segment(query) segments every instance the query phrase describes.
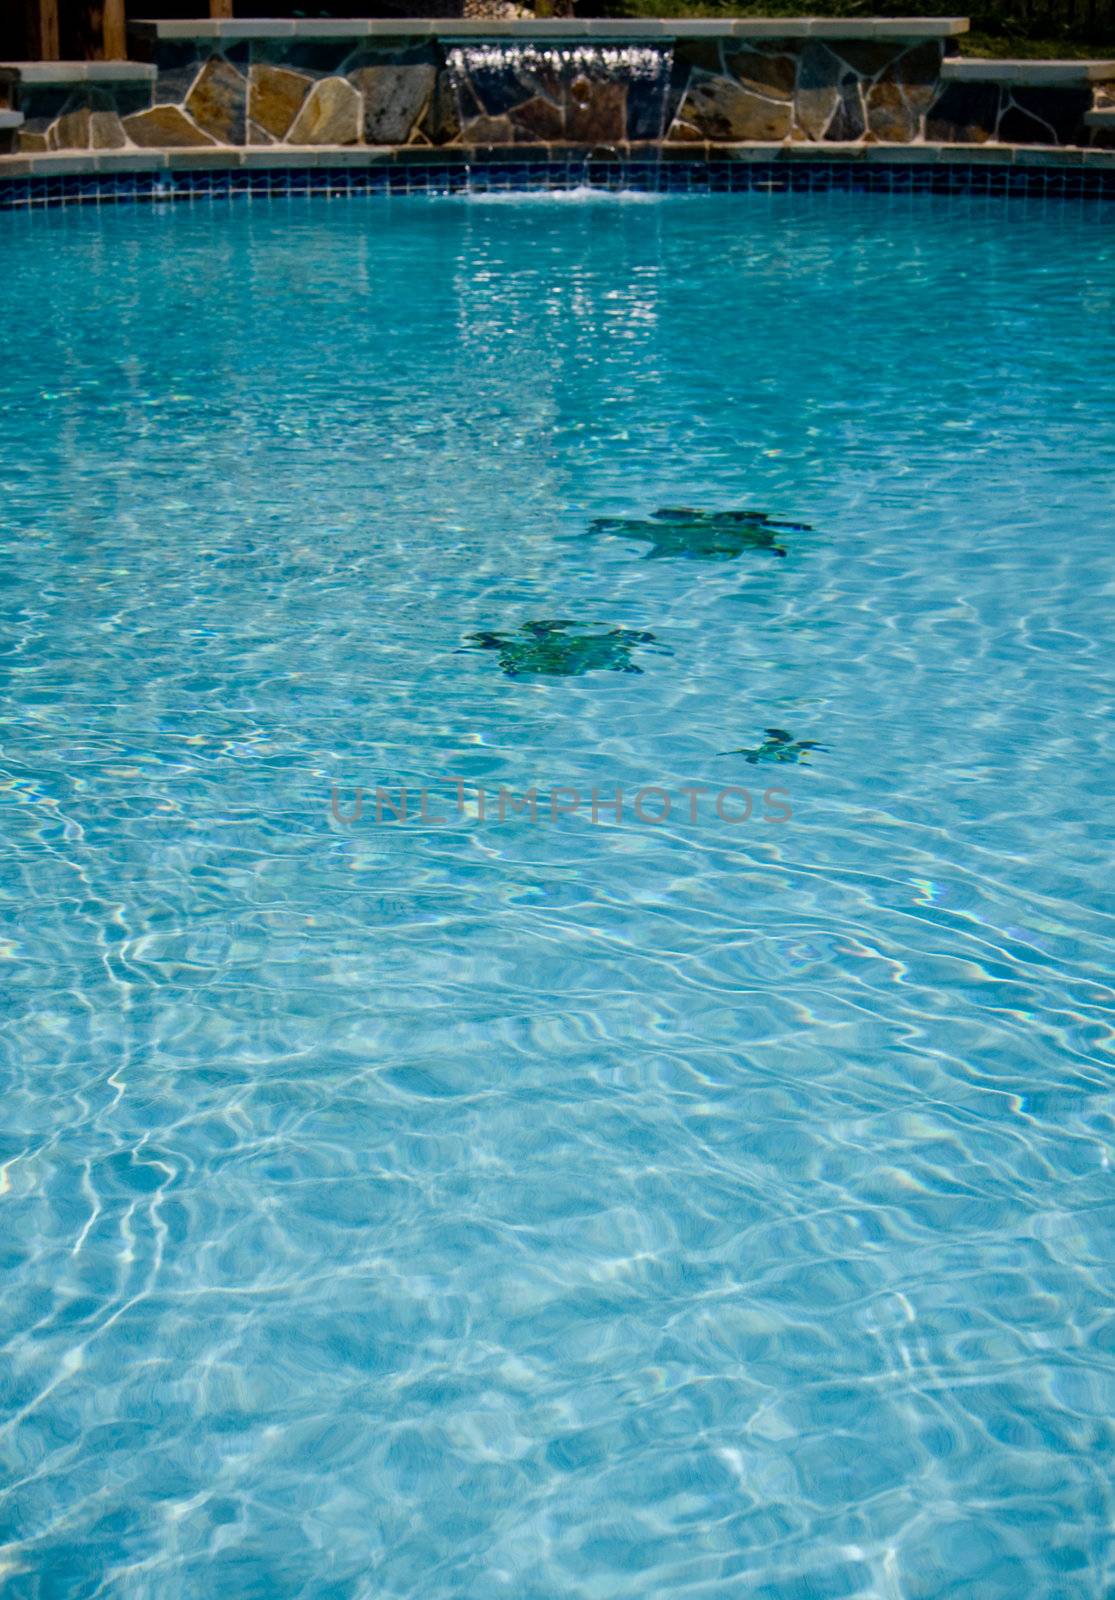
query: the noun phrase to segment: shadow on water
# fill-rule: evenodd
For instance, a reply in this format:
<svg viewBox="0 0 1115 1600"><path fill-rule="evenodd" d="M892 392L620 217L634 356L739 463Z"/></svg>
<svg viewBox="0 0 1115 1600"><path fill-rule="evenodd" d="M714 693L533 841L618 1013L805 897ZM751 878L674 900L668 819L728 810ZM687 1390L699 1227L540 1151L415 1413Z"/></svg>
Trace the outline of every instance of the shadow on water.
<svg viewBox="0 0 1115 1600"><path fill-rule="evenodd" d="M631 658L637 647L652 647L661 653L672 654L668 647L659 644L654 634L646 631L579 623L569 619L527 621L514 631L481 630L466 636L466 649L497 651L501 670L509 677L542 676L569 677L602 670L637 673L642 670Z"/></svg>

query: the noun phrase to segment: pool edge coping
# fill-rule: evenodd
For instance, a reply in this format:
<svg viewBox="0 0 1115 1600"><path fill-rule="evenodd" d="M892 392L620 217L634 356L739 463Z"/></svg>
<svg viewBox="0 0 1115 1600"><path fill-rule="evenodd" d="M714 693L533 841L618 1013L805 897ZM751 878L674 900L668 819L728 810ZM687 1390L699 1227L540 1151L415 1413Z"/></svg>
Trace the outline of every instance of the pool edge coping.
<svg viewBox="0 0 1115 1600"><path fill-rule="evenodd" d="M491 39L512 41L581 40L588 42L638 42L727 37L740 39L809 38L869 41L888 39L937 40L958 38L970 30L967 16L828 18L800 17L782 18L616 18L390 18L129 20L128 35L152 42L205 41L227 43L265 39L315 41L346 39L436 38L465 41Z"/></svg>
<svg viewBox="0 0 1115 1600"><path fill-rule="evenodd" d="M1075 146L932 143L911 144L712 142L622 142L608 145L522 143L507 145L401 146L163 147L144 150L97 150L0 155L0 181L31 178L90 177L181 171L248 172L399 167L440 168L498 164L512 166L594 163L690 164L758 162L785 165L842 163L851 167L939 166L960 165L1115 171L1115 149Z"/></svg>

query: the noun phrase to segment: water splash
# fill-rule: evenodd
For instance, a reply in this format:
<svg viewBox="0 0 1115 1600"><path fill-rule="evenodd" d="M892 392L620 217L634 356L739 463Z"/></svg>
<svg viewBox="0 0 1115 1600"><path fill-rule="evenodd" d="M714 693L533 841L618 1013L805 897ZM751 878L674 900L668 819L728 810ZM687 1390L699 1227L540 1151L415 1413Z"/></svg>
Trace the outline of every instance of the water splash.
<svg viewBox="0 0 1115 1600"><path fill-rule="evenodd" d="M538 190L493 190L470 183L465 189L449 197L470 204L530 207L557 205L573 205L612 206L616 204L660 205L677 197L655 192L632 189L606 189L557 177L552 188Z"/></svg>
<svg viewBox="0 0 1115 1600"><path fill-rule="evenodd" d="M660 46L615 44L536 45L497 41L454 46L448 50L446 60L451 77L458 81L474 74L497 71L533 74L571 74L630 78L652 83L666 82L670 68L670 50Z"/></svg>

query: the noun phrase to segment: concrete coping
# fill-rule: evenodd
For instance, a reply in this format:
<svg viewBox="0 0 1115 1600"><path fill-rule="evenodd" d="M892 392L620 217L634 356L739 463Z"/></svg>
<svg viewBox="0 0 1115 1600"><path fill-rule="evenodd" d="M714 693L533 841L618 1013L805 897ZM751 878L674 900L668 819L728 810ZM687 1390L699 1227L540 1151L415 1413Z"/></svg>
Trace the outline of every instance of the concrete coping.
<svg viewBox="0 0 1115 1600"><path fill-rule="evenodd" d="M656 145L627 144L607 147L523 145L443 148L322 146L121 150L0 155L0 182L7 178L194 170L236 171L347 168L424 165L442 168L481 160L536 165L541 161L659 159L666 163L718 160L801 165L810 163L903 166L952 165L1073 169L1078 170L1115 169L1115 150L1037 146L939 144L903 145L745 143Z"/></svg>
<svg viewBox="0 0 1115 1600"><path fill-rule="evenodd" d="M1085 87L1096 82L1115 80L1115 60L1049 60L949 58L942 63L941 76L944 81L965 82L984 82L1022 86L1072 86Z"/></svg>
<svg viewBox="0 0 1115 1600"><path fill-rule="evenodd" d="M154 80L157 70L152 64L129 61L16 61L0 63L0 74L14 76L24 85L46 86L91 83L149 82Z"/></svg>
<svg viewBox="0 0 1115 1600"><path fill-rule="evenodd" d="M827 38L851 41L948 39L969 31L966 18L880 18L844 19L793 17L748 19L586 19L564 18L528 19L414 19L172 20L138 21L129 25L135 37L157 42L184 41L308 40L436 37L452 41L495 39L512 41L557 40L624 42L711 38Z"/></svg>

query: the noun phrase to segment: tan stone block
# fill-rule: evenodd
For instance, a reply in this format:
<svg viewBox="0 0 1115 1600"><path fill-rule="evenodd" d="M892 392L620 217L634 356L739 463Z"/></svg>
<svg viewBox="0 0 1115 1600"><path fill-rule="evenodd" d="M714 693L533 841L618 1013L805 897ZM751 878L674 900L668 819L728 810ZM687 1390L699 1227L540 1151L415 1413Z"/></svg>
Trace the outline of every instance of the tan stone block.
<svg viewBox="0 0 1115 1600"><path fill-rule="evenodd" d="M195 125L179 106L162 105L128 116L123 123L124 130L133 143L145 148L184 148L211 145L217 142Z"/></svg>
<svg viewBox="0 0 1115 1600"><path fill-rule="evenodd" d="M247 86L244 76L221 56L212 56L204 65L185 102L185 109L197 124L218 142L228 144L241 144L244 140L245 109Z"/></svg>
<svg viewBox="0 0 1115 1600"><path fill-rule="evenodd" d="M361 130L362 102L359 92L343 77L328 77L317 82L302 106L288 134L288 143L309 145L328 144L347 145L359 142Z"/></svg>
<svg viewBox="0 0 1115 1600"><path fill-rule="evenodd" d="M91 142L90 135L90 111L86 105L63 114L51 126L48 133L48 147L51 151L89 148Z"/></svg>
<svg viewBox="0 0 1115 1600"><path fill-rule="evenodd" d="M255 65L251 68L248 112L250 119L264 132L277 140L285 139L312 86L312 80L304 75L286 68L266 65Z"/></svg>
<svg viewBox="0 0 1115 1600"><path fill-rule="evenodd" d="M775 141L788 137L791 130L791 107L789 101L774 101L752 93L729 79L698 72L693 74L685 100L679 113L680 120L697 129L701 138L722 141Z"/></svg>
<svg viewBox="0 0 1115 1600"><path fill-rule="evenodd" d="M90 143L93 149L104 150L123 148L127 143L127 138L119 115L114 111L97 110L90 113Z"/></svg>

